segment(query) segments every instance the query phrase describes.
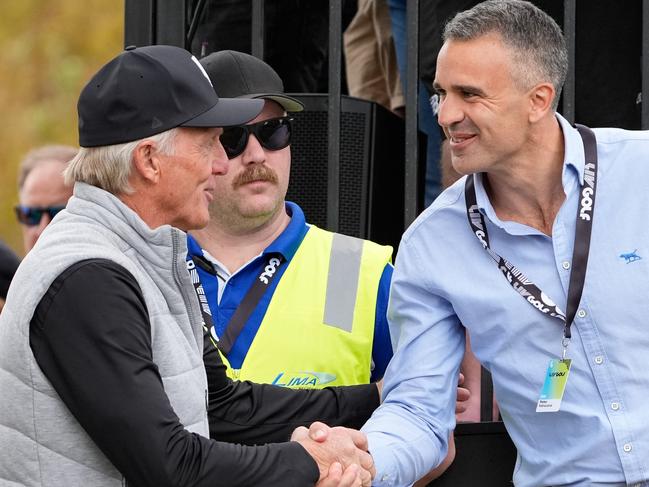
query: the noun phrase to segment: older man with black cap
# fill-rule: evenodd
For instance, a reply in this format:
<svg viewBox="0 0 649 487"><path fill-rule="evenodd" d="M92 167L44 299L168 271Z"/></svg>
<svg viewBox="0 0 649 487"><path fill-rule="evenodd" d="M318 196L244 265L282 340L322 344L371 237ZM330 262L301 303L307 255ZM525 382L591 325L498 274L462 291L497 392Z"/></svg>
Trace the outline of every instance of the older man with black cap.
<svg viewBox="0 0 649 487"><path fill-rule="evenodd" d="M168 46L131 47L104 66L83 89L78 103L80 151L66 171L66 179L75 183L74 196L45 232L15 274L0 323L0 483L34 486L96 486L145 485L209 486L292 485L368 485L373 468L361 434L342 428L328 429L325 441L314 442L303 428L295 433L293 442L255 447L220 443L206 438L210 432L221 439L261 442L289 436L291 429L319 417L335 418L357 427L377 404L376 387L299 391L227 381L222 364L211 362L207 376L203 362L203 329L199 306L185 262L185 231L204 226L208 220L208 205L215 197L215 176L227 173L228 159L219 141L220 126L242 124L260 114L263 101L218 99L200 63L184 49Z"/></svg>

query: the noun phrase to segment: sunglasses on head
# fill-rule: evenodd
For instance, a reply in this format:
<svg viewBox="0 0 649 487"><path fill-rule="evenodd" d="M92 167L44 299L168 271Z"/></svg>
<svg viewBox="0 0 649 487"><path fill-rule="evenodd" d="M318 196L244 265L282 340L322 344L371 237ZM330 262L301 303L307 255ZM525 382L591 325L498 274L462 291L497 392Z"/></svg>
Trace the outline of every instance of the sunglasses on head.
<svg viewBox="0 0 649 487"><path fill-rule="evenodd" d="M235 126L224 128L223 132L220 136L220 141L226 152L229 159L235 158L244 151L251 133L255 135L257 139L263 148L274 151L282 149L286 147L291 143L292 127L291 123L293 119L289 117L283 117L279 118L275 118L247 125Z"/></svg>
<svg viewBox="0 0 649 487"><path fill-rule="evenodd" d="M14 208L18 221L22 224L29 226L35 226L40 224L42 218L46 213L49 217L51 221L55 215L65 208L65 206L39 207L31 207L20 205L14 206Z"/></svg>

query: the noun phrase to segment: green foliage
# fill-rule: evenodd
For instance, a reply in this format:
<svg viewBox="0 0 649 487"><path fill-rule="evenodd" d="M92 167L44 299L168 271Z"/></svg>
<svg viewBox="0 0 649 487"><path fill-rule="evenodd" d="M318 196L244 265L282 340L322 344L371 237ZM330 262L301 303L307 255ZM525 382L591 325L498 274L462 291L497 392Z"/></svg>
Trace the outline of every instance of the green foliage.
<svg viewBox="0 0 649 487"><path fill-rule="evenodd" d="M22 254L22 243L19 226L16 222L11 209L17 201L17 167L24 154L33 147L50 143L77 145L77 126L76 103L80 90L97 69L121 50L123 45L124 0L20 0L3 3L0 25L0 108L0 145L3 153L0 159L0 238Z"/></svg>

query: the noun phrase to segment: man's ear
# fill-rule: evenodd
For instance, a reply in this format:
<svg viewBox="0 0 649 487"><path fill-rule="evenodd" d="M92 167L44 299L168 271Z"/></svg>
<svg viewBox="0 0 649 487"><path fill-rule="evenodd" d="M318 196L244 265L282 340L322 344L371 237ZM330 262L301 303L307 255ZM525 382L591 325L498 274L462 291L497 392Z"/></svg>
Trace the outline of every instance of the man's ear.
<svg viewBox="0 0 649 487"><path fill-rule="evenodd" d="M152 184L156 184L159 180L161 171L160 170L160 162L159 153L156 149L156 145L154 141L150 140L144 140L138 144L133 152L133 167L135 171L141 179Z"/></svg>
<svg viewBox="0 0 649 487"><path fill-rule="evenodd" d="M542 83L535 86L530 90L529 95L530 110L529 113L529 121L532 123L544 118L549 112L553 111L552 104L555 98L556 94L554 87L551 83Z"/></svg>

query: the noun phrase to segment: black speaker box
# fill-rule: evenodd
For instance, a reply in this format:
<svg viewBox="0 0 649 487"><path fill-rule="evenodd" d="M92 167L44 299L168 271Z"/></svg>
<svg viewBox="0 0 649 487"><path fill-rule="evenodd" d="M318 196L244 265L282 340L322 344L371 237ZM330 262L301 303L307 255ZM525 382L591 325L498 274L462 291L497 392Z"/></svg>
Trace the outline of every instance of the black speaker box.
<svg viewBox="0 0 649 487"><path fill-rule="evenodd" d="M339 214L339 232L393 246L396 251L404 226L405 123L401 118L373 102L346 96L341 98ZM292 155L291 177L286 200L297 202L304 210L307 222L327 229L328 166L327 113L328 99L326 94L290 94L304 104L305 110L291 115L295 120L291 147ZM423 196L425 162L420 162L418 180L421 187L418 193ZM419 152L421 161L425 161L425 139L420 137ZM421 197L417 209L422 210Z"/></svg>

